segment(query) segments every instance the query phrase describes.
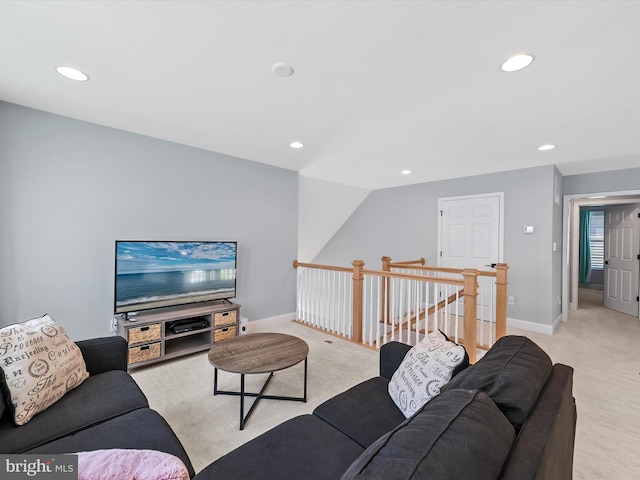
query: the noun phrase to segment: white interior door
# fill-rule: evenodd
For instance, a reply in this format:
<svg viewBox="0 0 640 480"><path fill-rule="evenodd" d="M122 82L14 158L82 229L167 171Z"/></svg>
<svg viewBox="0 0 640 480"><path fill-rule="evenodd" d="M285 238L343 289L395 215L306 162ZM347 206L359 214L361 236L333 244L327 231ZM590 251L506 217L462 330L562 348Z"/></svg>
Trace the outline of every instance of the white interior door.
<svg viewBox="0 0 640 480"><path fill-rule="evenodd" d="M476 268L480 270L490 270L492 264L503 262L503 193L492 193L485 195L445 198L439 200L440 219L439 226L439 252L438 265L443 267L462 268ZM489 318L490 303L491 293L482 291L482 281L478 298L478 306L480 318Z"/></svg>
<svg viewBox="0 0 640 480"><path fill-rule="evenodd" d="M639 318L639 301L638 303L640 263L638 256L640 252L640 220L638 216L640 209L640 204L624 205L605 208L604 299L604 307L634 316Z"/></svg>

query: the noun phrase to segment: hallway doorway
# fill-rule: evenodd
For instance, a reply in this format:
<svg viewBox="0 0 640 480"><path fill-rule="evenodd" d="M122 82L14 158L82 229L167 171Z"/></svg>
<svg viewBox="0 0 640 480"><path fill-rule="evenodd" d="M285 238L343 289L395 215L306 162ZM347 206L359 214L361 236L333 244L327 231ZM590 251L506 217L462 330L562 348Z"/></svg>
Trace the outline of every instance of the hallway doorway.
<svg viewBox="0 0 640 480"><path fill-rule="evenodd" d="M563 221L563 236L566 240L563 244L563 270L562 287L563 297L562 318L567 321L569 311L578 309L580 304L585 306L596 305L602 308L604 304L604 291L597 288L582 288L590 285L580 283L579 261L580 257L580 208L601 206L604 210L607 206L631 204L640 202L640 191L626 191L624 192L615 192L569 195L565 195L564 200Z"/></svg>

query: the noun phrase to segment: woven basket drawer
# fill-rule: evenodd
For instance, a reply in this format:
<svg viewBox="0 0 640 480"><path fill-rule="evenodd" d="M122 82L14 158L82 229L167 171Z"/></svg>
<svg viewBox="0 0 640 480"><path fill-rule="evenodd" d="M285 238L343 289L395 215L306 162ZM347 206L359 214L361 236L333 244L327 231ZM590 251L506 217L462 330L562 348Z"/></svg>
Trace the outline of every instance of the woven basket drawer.
<svg viewBox="0 0 640 480"><path fill-rule="evenodd" d="M146 325L138 327L128 329L128 343L131 344L144 343L148 342L159 341L161 337L161 327L160 322L156 324Z"/></svg>
<svg viewBox="0 0 640 480"><path fill-rule="evenodd" d="M232 311L216 313L214 315L214 326L216 327L226 325L236 325L236 310L232 310Z"/></svg>
<svg viewBox="0 0 640 480"><path fill-rule="evenodd" d="M155 359L160 357L161 351L161 346L160 342L147 345L142 345L137 347L133 347L129 348L128 355L128 364L132 364L149 360Z"/></svg>
<svg viewBox="0 0 640 480"><path fill-rule="evenodd" d="M236 329L235 325L224 328L221 328L214 330L214 342L218 342L226 339L231 338L236 336Z"/></svg>

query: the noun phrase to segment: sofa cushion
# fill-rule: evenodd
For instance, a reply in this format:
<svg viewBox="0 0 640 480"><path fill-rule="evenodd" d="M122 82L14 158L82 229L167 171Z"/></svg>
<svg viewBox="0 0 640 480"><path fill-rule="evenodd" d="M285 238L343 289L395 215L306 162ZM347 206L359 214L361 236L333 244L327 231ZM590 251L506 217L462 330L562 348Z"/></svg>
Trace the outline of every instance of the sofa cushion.
<svg viewBox="0 0 640 480"><path fill-rule="evenodd" d="M316 480L334 480L340 477L353 461L365 450L340 432L313 415L302 415L287 421L277 426L217 460L199 473L194 480L272 480L293 479Z"/></svg>
<svg viewBox="0 0 640 480"><path fill-rule="evenodd" d="M144 449L161 451L177 457L185 464L191 477L195 474L193 467L181 443L163 417L153 410L146 408L141 408L124 414L57 440L39 446L25 452L30 454L35 453L49 454L72 453L114 448L123 449Z"/></svg>
<svg viewBox="0 0 640 480"><path fill-rule="evenodd" d="M397 426L406 419L388 394L388 388L389 380L382 377L374 377L355 386L321 404L314 410L313 414L351 438L365 449L381 436Z"/></svg>
<svg viewBox="0 0 640 480"><path fill-rule="evenodd" d="M526 420L551 372L552 363L548 355L530 339L520 336L505 336L498 340L485 355L482 359L462 372L449 382L442 390L457 389L478 389L487 393L514 426L518 427Z"/></svg>
<svg viewBox="0 0 640 480"><path fill-rule="evenodd" d="M496 480L508 455L515 435L513 427L486 394L480 391L458 390L449 390L427 403L422 410L371 445L349 468L342 476L342 480L363 479L389 479L400 480L413 479L446 480L455 479Z"/></svg>
<svg viewBox="0 0 640 480"><path fill-rule="evenodd" d="M79 386L23 426L14 426L7 411L0 422L0 451L6 453L20 453L25 450L56 439L130 411L136 409L148 406L147 399L129 374L123 371L111 371L90 377Z"/></svg>
<svg viewBox="0 0 640 480"><path fill-rule="evenodd" d="M76 344L69 339L63 329L48 315L18 324L14 324L0 329L0 369L3 377L0 383L6 397L8 407L13 413L13 420L16 425L23 425L30 421L36 414L45 410L60 399L69 391L81 384L89 375L82 355Z"/></svg>
<svg viewBox="0 0 640 480"><path fill-rule="evenodd" d="M451 341L441 332L437 330L428 334L407 353L399 367L393 375L388 387L389 394L406 418L410 417L426 403L439 394L442 387L448 383L457 367L463 364L465 357L468 361L464 347Z"/></svg>

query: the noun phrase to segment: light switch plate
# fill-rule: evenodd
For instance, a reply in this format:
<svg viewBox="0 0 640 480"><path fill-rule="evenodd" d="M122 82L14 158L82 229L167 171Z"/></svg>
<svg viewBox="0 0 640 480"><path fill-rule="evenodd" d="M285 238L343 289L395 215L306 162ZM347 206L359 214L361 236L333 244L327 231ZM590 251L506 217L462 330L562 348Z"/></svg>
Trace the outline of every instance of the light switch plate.
<svg viewBox="0 0 640 480"><path fill-rule="evenodd" d="M535 230L534 225L524 225L523 228L523 233L526 234L533 234Z"/></svg>

